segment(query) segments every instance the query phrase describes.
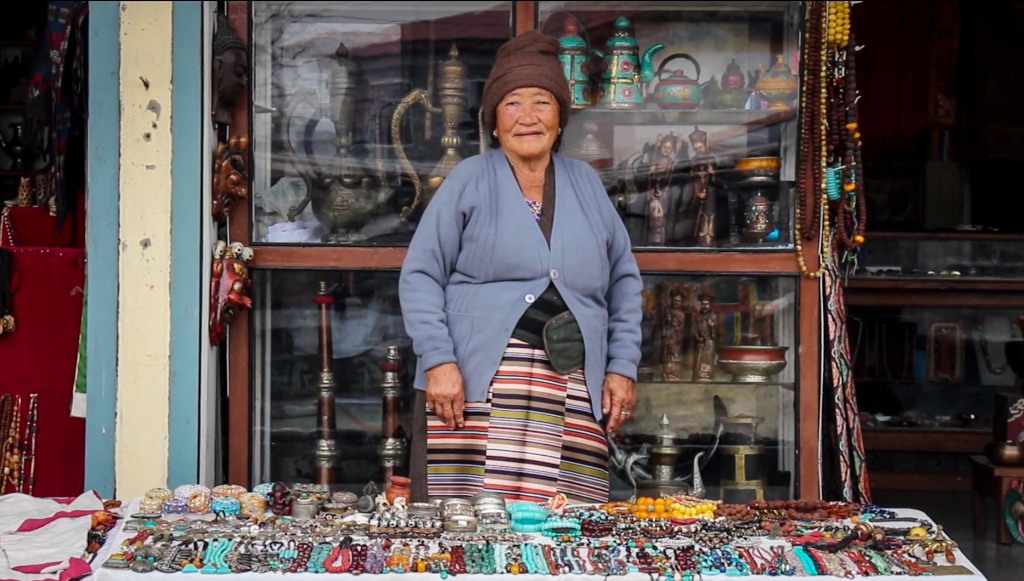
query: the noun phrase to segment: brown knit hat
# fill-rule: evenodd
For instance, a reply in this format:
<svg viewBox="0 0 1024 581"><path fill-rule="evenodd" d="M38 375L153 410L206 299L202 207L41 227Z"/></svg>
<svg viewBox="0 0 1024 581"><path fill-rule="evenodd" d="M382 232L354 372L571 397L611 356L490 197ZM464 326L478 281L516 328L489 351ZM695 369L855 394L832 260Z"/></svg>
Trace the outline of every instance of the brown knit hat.
<svg viewBox="0 0 1024 581"><path fill-rule="evenodd" d="M531 30L514 37L500 47L489 76L484 86L482 101L484 127L489 132L495 128L495 115L497 105L505 95L516 89L524 87L540 87L552 93L558 102L560 110L560 127L564 128L567 124L570 110L570 90L558 57L559 43L555 37Z"/></svg>

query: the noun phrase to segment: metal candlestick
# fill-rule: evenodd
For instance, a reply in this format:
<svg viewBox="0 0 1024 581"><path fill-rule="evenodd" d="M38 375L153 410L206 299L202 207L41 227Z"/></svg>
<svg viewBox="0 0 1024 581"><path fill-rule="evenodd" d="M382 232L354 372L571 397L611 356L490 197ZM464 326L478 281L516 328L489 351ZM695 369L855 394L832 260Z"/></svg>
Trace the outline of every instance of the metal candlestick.
<svg viewBox="0 0 1024 581"><path fill-rule="evenodd" d="M406 443L401 436L399 418L399 398L402 385L400 380L401 356L397 346L388 346L385 357L380 367L383 372L383 378L381 385L383 395L382 418L382 440L378 450L381 460L381 480L386 484L390 482L396 468L405 465Z"/></svg>
<svg viewBox="0 0 1024 581"><path fill-rule="evenodd" d="M326 282L321 281L319 292L314 298L314 302L318 304L320 312L319 347L321 359L321 369L318 382L317 427L317 437L315 453L316 464L315 479L316 484L329 485L335 481L335 472L337 456L335 405L335 378L332 370L333 354L333 347L329 306L334 304L334 299L328 292Z"/></svg>

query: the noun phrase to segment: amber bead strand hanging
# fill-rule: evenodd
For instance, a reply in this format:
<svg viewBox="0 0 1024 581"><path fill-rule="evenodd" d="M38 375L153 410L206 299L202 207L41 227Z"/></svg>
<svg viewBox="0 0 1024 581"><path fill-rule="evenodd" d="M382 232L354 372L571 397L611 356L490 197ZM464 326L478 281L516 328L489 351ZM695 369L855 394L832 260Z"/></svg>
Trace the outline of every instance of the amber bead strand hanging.
<svg viewBox="0 0 1024 581"><path fill-rule="evenodd" d="M855 39L851 34L845 50L845 71L842 102L845 110L845 119L842 128L844 145L843 158L843 189L840 206L843 215L839 217L843 220L835 225L841 243L847 250L854 250L865 241L864 233L867 225L867 211L864 188L863 166L861 162L861 135L859 129L857 106L858 97L856 88L854 56L856 49ZM848 224L853 222L853 236L848 236ZM857 217L851 215L854 210Z"/></svg>
<svg viewBox="0 0 1024 581"><path fill-rule="evenodd" d="M795 233L794 249L801 275L813 279L820 278L827 270L830 259L831 238L828 213L822 210L827 207L825 172L827 160L827 107L826 64L827 50L825 39L828 23L824 17L827 2L807 2L805 48L806 52L800 99L801 113L798 137L800 141L798 165L800 169L796 191L797 201L795 205L794 227ZM820 223L821 248L820 263L816 271L809 271L803 254L803 242L814 239L814 235L819 232L819 219ZM808 211L807 205L808 198L814 202L814 208ZM807 228L808 213L810 216L811 228Z"/></svg>

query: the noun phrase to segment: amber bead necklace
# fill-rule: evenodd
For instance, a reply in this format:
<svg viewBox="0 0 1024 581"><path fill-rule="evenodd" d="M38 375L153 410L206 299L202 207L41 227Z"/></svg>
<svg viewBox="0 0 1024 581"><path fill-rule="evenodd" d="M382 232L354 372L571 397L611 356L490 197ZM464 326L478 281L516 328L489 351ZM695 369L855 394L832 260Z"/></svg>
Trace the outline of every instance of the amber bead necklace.
<svg viewBox="0 0 1024 581"><path fill-rule="evenodd" d="M857 111L858 96L856 85L855 53L858 49L851 31L850 16L851 2L828 2L825 41L829 56L827 63L829 84L828 143L827 194L834 214L832 223L840 247L848 253L843 258L848 258L865 240L864 234L867 223L866 202L864 196L863 166L861 162L861 139Z"/></svg>

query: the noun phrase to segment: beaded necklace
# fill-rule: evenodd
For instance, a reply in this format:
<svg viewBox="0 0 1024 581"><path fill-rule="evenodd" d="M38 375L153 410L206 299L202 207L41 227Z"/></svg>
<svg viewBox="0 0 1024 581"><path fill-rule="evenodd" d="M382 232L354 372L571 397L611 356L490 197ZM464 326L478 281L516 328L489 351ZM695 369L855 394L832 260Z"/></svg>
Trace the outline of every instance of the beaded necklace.
<svg viewBox="0 0 1024 581"><path fill-rule="evenodd" d="M844 48L836 52L831 62L833 67L832 100L835 118L830 126L831 140L833 145L832 160L833 183L828 196L835 206L834 226L840 243L847 251L856 250L865 240L864 234L867 223L867 215L863 184L863 166L861 162L861 136L858 123L857 104L858 98L856 86L854 54L856 50L855 42L851 34L849 42Z"/></svg>
<svg viewBox="0 0 1024 581"><path fill-rule="evenodd" d="M5 492L9 483L13 492L21 492L19 485L21 473L22 444L19 437L21 408L21 397L16 395L12 408L12 418L9 423L3 460L3 477L0 481L0 492Z"/></svg>
<svg viewBox="0 0 1024 581"><path fill-rule="evenodd" d="M794 249L801 274L812 279L820 278L826 271L830 258L830 233L828 214L823 210L827 205L827 190L825 180L825 169L827 149L827 126L823 118L828 98L825 80L826 76L825 59L827 52L824 40L828 25L825 13L827 2L807 2L806 7L806 53L800 98L800 107L798 165L800 173L796 186L796 198L794 228L795 232ZM821 238L820 262L816 271L809 271L803 254L803 242L812 240L819 230ZM808 200L813 200L814 206L810 212L807 207ZM819 195L815 199L815 187Z"/></svg>
<svg viewBox="0 0 1024 581"><path fill-rule="evenodd" d="M21 491L23 482L27 477L27 494L32 496L34 488L34 478L36 463L36 442L38 431L38 394L32 393L29 397L29 402L26 419L26 439L25 450L21 459L22 465L20 471L20 479L18 487Z"/></svg>
<svg viewBox="0 0 1024 581"><path fill-rule="evenodd" d="M826 65L829 70L829 165L827 169L827 195L834 212L833 224L839 246L845 251L844 259L852 258L852 253L865 241L864 233L867 223L867 207L864 195L863 167L861 157L861 139L857 111L858 96L856 87L854 54L857 50L850 23L851 2L828 2L827 11L828 24L825 39L830 56Z"/></svg>
<svg viewBox="0 0 1024 581"><path fill-rule="evenodd" d="M8 466L7 462L8 454L8 450L12 445L16 445L16 441L12 442L10 437L13 418L13 406L12 397L9 393L0 394L0 494L4 491L5 478L8 472Z"/></svg>

